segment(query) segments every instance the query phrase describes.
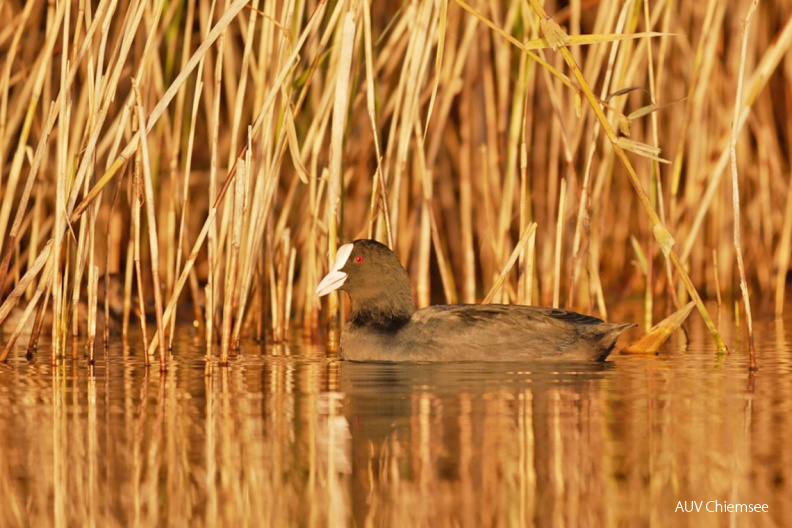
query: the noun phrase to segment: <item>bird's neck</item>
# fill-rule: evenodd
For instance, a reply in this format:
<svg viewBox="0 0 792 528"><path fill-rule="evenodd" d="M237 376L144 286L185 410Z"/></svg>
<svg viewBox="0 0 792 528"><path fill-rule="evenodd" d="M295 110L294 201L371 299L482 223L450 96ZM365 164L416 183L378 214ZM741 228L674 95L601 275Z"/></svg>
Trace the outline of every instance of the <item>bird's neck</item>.
<svg viewBox="0 0 792 528"><path fill-rule="evenodd" d="M351 298L352 308L349 321L349 325L372 327L383 329L398 329L409 321L415 311L411 293L409 287L396 291L391 291L388 295L359 299Z"/></svg>

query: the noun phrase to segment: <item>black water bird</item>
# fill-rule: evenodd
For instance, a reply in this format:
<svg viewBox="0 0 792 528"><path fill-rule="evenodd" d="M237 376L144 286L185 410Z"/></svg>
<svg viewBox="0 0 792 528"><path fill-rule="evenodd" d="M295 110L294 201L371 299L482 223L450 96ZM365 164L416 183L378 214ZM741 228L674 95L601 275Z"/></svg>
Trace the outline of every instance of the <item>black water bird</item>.
<svg viewBox="0 0 792 528"><path fill-rule="evenodd" d="M335 290L345 290L351 299L351 311L348 322L341 335L340 353L343 358L354 361L475 361L498 362L535 360L588 361L603 361L614 347L619 335L634 324L611 324L594 317L564 310L536 306L480 304L437 305L415 310L407 272L394 253L386 246L373 240L360 239L340 247L331 270L321 281L315 292L321 297Z"/></svg>

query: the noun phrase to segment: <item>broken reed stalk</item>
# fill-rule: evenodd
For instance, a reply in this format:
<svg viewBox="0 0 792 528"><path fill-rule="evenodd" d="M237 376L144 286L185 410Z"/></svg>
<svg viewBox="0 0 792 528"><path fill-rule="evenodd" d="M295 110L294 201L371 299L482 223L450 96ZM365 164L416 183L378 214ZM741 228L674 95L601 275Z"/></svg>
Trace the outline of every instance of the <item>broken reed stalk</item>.
<svg viewBox="0 0 792 528"><path fill-rule="evenodd" d="M748 30L759 0L753 0L743 23L743 33L741 44L740 64L735 101L734 116L732 125L729 150L731 162L732 189L734 220L734 243L740 278L740 287L745 308L749 340L749 370L753 371L757 370L750 298L746 279L741 240L739 182L737 164L736 146L738 134L738 118L742 104L742 94L748 38Z"/></svg>

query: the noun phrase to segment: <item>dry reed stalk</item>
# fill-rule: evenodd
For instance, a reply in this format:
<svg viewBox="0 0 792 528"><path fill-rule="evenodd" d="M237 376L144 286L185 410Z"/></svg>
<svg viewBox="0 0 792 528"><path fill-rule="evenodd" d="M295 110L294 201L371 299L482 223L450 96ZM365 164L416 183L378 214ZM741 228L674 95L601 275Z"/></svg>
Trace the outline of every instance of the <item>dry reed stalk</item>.
<svg viewBox="0 0 792 528"><path fill-rule="evenodd" d="M104 272L103 276L104 280L104 294L103 311L104 315L103 336L103 340L105 351L109 345L110 335L110 288L111 250L111 239L113 234L112 223L112 219L115 213L121 188L121 179L116 184L116 185L108 216L109 220L105 240L105 252ZM116 298L113 302L117 302Z"/></svg>
<svg viewBox="0 0 792 528"><path fill-rule="evenodd" d="M268 270L267 276L269 280L270 300L270 310L271 320L272 338L275 343L282 341L282 334L280 333L281 323L281 314L277 307L278 299L278 281L276 275L276 268L274 248L270 245L265 252L266 269Z"/></svg>
<svg viewBox="0 0 792 528"><path fill-rule="evenodd" d="M319 222L319 206L326 182L325 169L319 181L315 178L311 178L309 182L309 206L311 218L309 235L311 240L318 240ZM306 331L312 333L318 331L320 325L319 320L319 299L314 295L305 295L303 323L307 326ZM307 285L305 289L310 292L310 285L318 284L321 276L317 247L317 243L308 243L307 275L303 283Z"/></svg>
<svg viewBox="0 0 792 528"><path fill-rule="evenodd" d="M466 159L463 159L460 165L460 182L459 186L460 198L460 216L462 237L463 273L463 290L462 299L464 303L475 303L476 293L475 256L473 239L472 200L472 190L470 169Z"/></svg>
<svg viewBox="0 0 792 528"><path fill-rule="evenodd" d="M377 163L377 167L372 180L372 188L370 205L368 238L375 238L375 225L380 219L384 221L388 247L393 248L393 236L391 231L386 190L386 185L383 178L382 165L382 155L380 147L376 116L373 55L371 31L371 23L370 8L368 2L363 2L363 24L365 71L366 75L366 98L367 110L371 126ZM380 215L379 206L383 209Z"/></svg>
<svg viewBox="0 0 792 528"><path fill-rule="evenodd" d="M272 309L278 311L278 326L274 330L273 340L277 342L282 342L287 339L288 319L290 318L290 314L287 310L289 292L288 277L292 251L290 238L290 231L287 229L282 232L278 263L277 261L276 288L275 302Z"/></svg>
<svg viewBox="0 0 792 528"><path fill-rule="evenodd" d="M291 310L293 295L293 288L296 259L296 248L290 247L287 276L285 281L286 289L285 301L283 309L284 311L284 334L288 337L290 328L291 316Z"/></svg>
<svg viewBox="0 0 792 528"><path fill-rule="evenodd" d="M235 180L233 207L233 223L230 252L228 258L224 297L220 366L227 366L231 342L231 335L235 296L237 289L237 279L239 263L239 253L243 227L244 215L245 190L247 186L247 175L251 167L250 149L246 149L246 160L237 160L237 172ZM237 326L241 325L243 320L237 320Z"/></svg>
<svg viewBox="0 0 792 528"><path fill-rule="evenodd" d="M74 268L74 277L73 281L75 286L72 291L71 313L72 315L72 336L75 341L78 336L78 326L80 315L79 305L82 279L86 261L86 251L90 251L85 246L86 239L88 239L87 232L89 223L91 224L91 228L95 230L95 224L90 210L87 218L81 218L79 225L79 234L77 237L77 247L76 260ZM89 273L91 272L89 267Z"/></svg>
<svg viewBox="0 0 792 528"><path fill-rule="evenodd" d="M36 266L29 271L30 277L31 281L44 265L44 269L35 292L19 320L17 325L9 337L2 351L0 351L0 361L5 361L10 351L13 347L21 334L33 310L37 305L39 307L35 324L31 334L31 342L28 349L33 350L36 346L36 341L41 325L43 318L43 313L45 309L46 301L38 305L40 299L42 295L49 291L51 283L50 275L52 270L51 266L54 260L48 259L48 251L45 249L39 256L36 261ZM3 306L9 303L13 297L13 293L6 301ZM2 315L2 307L0 307L0 320L5 319ZM26 288L26 284L20 289L20 295ZM46 248L51 248L52 242L48 242ZM30 274L34 269L34 273Z"/></svg>
<svg viewBox="0 0 792 528"><path fill-rule="evenodd" d="M759 0L753 0L743 23L743 32L740 59L740 64L735 101L734 118L730 140L730 149L734 222L734 242L740 278L740 287L745 308L748 331L750 361L749 370L753 371L757 370L752 317L750 300L744 266L741 239L740 206L739 187L736 148L738 129L737 119L741 112L742 94L748 39L748 31Z"/></svg>
<svg viewBox="0 0 792 528"><path fill-rule="evenodd" d="M481 167L482 172L478 178L482 197L482 202L481 207L483 210L483 218L480 222L484 227L479 229L484 232L484 236L479 248L482 254L479 260L481 266L482 282L483 287L487 282L487 277L495 278L498 264L497 260L498 255L494 246L496 237L493 228L495 224L493 211L495 208L491 194L491 185L489 173L489 164L483 161L487 159L486 149L486 145L480 145L479 151L481 163ZM489 259L485 257L485 251L490 252ZM500 301L500 297L497 297L496 303ZM495 295L501 295L500 291Z"/></svg>
<svg viewBox="0 0 792 528"><path fill-rule="evenodd" d="M159 249L155 209L155 203L146 130L144 123L146 123L141 95L136 80L132 78L132 84L137 100L137 111L138 119L141 124L140 131L140 141L143 175L143 190L145 198L149 239L149 252L151 260L151 271L153 282L156 324L158 334L164 336L162 292L159 268ZM166 352L164 339L160 339L159 345L160 359L160 371L166 371Z"/></svg>
<svg viewBox="0 0 792 528"><path fill-rule="evenodd" d="M658 65L659 73L655 76L655 66L653 46L646 46L649 83L650 103L650 108L658 108L659 100L657 94L657 88L665 66L663 58L667 50L666 43L668 39L664 35L661 39ZM653 258L654 253L653 238L648 237L649 251L649 270L645 293L645 323L650 327L653 323L654 292L653 287L654 282L653 273L654 269ZM662 222L668 223L666 218L661 175L661 167L659 161L655 160L652 164L651 183L651 190L654 194L654 199L652 203L656 205ZM652 111L650 115L652 146L660 147L659 121L658 112ZM668 285L673 284L673 268L669 258L663 254ZM652 27L649 11L649 3L643 3L644 24L647 28ZM668 36L670 24L670 9L665 9L664 25L662 33ZM673 288L669 288L674 305L678 310L680 307Z"/></svg>
<svg viewBox="0 0 792 528"><path fill-rule="evenodd" d="M792 252L792 184L790 184L786 200L786 204L780 242L778 248L778 253L776 269L775 296L775 313L778 317L783 314L785 290L786 290L786 278L789 267L790 259L790 255Z"/></svg>
<svg viewBox="0 0 792 528"><path fill-rule="evenodd" d="M536 236L530 236L527 244L525 274L526 278L525 283L525 304L532 305L534 301L533 289L535 280L535 252Z"/></svg>
<svg viewBox="0 0 792 528"><path fill-rule="evenodd" d="M61 338L64 329L60 326L63 318L61 301L64 296L62 288L61 257L63 238L63 233L59 228L63 221L64 216L62 207L58 206L55 213L55 237L51 255L55 260L52 274L53 316L53 323L51 331L51 362L53 366L57 363L58 358L62 355ZM68 161L68 143L71 108L67 103L68 96L64 95L60 100L60 120L65 132L58 135L57 142L56 204L63 204L66 198L67 188L67 174L71 165ZM69 20L69 8L68 5L62 18L63 28L63 48L68 50ZM67 69L66 54L62 54L61 84L65 85L65 77ZM2 225L3 233L6 225Z"/></svg>
<svg viewBox="0 0 792 528"><path fill-rule="evenodd" d="M217 53L213 78L213 92L211 97L210 160L208 197L209 203L217 203L218 186L217 177L219 162L220 109L223 94L222 85L224 46L228 29L224 29L219 35L217 43ZM219 268L220 263L219 248L222 243L218 238L218 227L214 218L209 225L207 236L207 288L212 287L211 295L206 295L214 301L205 305L207 322L216 320L216 304L220 301L219 291L221 274ZM207 335L207 348L212 338ZM160 340L164 339L163 335L158 333ZM207 87L212 85L207 82Z"/></svg>
<svg viewBox="0 0 792 528"><path fill-rule="evenodd" d="M432 240L439 270L446 304L455 304L457 301L455 281L453 275L453 270L446 257L447 250L443 246L435 215L430 203L427 208L429 215Z"/></svg>
<svg viewBox="0 0 792 528"><path fill-rule="evenodd" d="M338 248L338 240L337 225L344 220L339 217L338 206L343 191L342 172L341 168L343 156L342 149L348 103L349 79L356 25L352 13L348 12L344 17L343 28L341 35L341 44L337 66L330 149L329 178L327 198L326 218L328 233L329 266L331 266ZM334 292L328 296L328 304L327 321L330 326L334 325L338 315L338 294Z"/></svg>
<svg viewBox="0 0 792 528"><path fill-rule="evenodd" d="M214 346L213 331L214 325L213 318L208 308L205 312L205 348L206 350L205 357L207 364L207 368L211 361ZM214 302L213 295L214 288L211 282L207 281L205 288L205 297L207 306Z"/></svg>
<svg viewBox="0 0 792 528"><path fill-rule="evenodd" d="M95 344L97 320L97 306L99 271L99 267L94 265L90 269L89 274L88 303L89 301L88 316L87 342L88 358L89 365L95 365Z"/></svg>
<svg viewBox="0 0 792 528"><path fill-rule="evenodd" d="M66 239L64 243L65 247L63 262L63 269L61 281L61 296L60 319L53 324L53 329L58 326L58 336L61 342L60 347L63 352L62 357L66 357L66 346L68 334L69 310L68 294L70 285L69 280L72 263L72 239ZM78 357L76 342L74 339L74 345L72 349L73 359Z"/></svg>
<svg viewBox="0 0 792 528"><path fill-rule="evenodd" d="M195 86L193 93L193 101L189 121L189 126L184 164L181 201L178 205L179 209L179 224L176 245L176 252L173 277L178 277L180 273L183 255L183 248L186 243L185 237L186 225L188 220L190 188L193 156L188 154L193 152L194 147L199 106L203 89L203 84L201 80L205 62L203 56L198 62ZM192 31L188 30L194 24L194 2L189 2L185 24L185 35L182 51L181 71L186 68L186 61L189 54ZM177 144L181 141L182 113L185 102L186 90L180 91L177 96L173 142ZM194 294L195 320L199 322L199 334L203 329L203 320L197 301L198 296ZM171 161L171 174L178 174L178 159L179 149L174 149ZM176 317L172 317L171 323L168 348L172 350L172 344L175 332L175 325ZM169 284L169 293L173 295L174 284ZM213 13L214 2L210 11L210 19Z"/></svg>
<svg viewBox="0 0 792 528"><path fill-rule="evenodd" d="M36 194L36 202L33 209L32 216L32 224L29 242L29 246L26 251L27 255L27 265L26 269L29 270L33 268L37 257L33 249L40 247L40 241L42 237L46 237L54 222L51 217L44 218L43 209L44 193L43 189L39 188ZM21 272L23 256L20 256L20 260L16 263L15 282L19 283ZM28 286L27 293L28 298L32 297L37 286L31 282ZM5 285L0 281L0 290L5 290ZM0 294L0 299L2 298L2 294Z"/></svg>
<svg viewBox="0 0 792 528"><path fill-rule="evenodd" d="M97 322L97 305L99 272L99 268L96 264L96 236L97 218L101 199L96 202L92 209L89 209L87 220L89 226L86 234L87 240L87 259L88 273L87 296L86 300L87 304L87 346L89 354L89 365L95 364L94 350ZM80 282L75 282L74 286L74 290L80 290ZM78 314L73 311L72 317L76 319Z"/></svg>
<svg viewBox="0 0 792 528"><path fill-rule="evenodd" d="M570 284L567 301L567 309L571 309L574 305L574 298L579 271L580 259L579 255L582 241L583 230L588 231L588 226L591 206L589 196L589 184L593 167L593 162L601 127L594 127L592 131L581 188L581 195L579 203L572 248L572 263L570 277ZM605 76L600 94L601 99L605 100L610 89L617 55L620 48L620 41L614 41L611 46L605 71ZM619 14L613 33L619 34L624 30L629 4L625 3ZM599 61L591 61L586 64L599 64ZM587 70L586 75L592 75L596 73Z"/></svg>
<svg viewBox="0 0 792 528"><path fill-rule="evenodd" d="M108 172L92 191L72 214L71 223L75 222L90 203L98 196L101 189L112 177L122 164L117 159ZM68 119L64 119L64 115L67 113L66 104L65 90L73 80L76 72L76 63L70 71L65 65L66 54L63 55L64 65L62 68L61 91L58 98L61 117L62 122L68 123ZM77 172L77 177L74 188L79 188L83 176L87 169L87 165L86 160L91 158L90 154L96 142L101 124L104 120L103 116L106 112L106 107L100 114L90 140L89 145L80 167ZM56 251L52 252L53 258L59 254L61 234L60 226L64 224L58 217L62 208L56 208L56 209L56 226L55 241ZM60 295L59 288L56 287L54 293L55 298L53 303L55 315L55 320L60 320L59 314L60 306L59 297ZM53 327L53 357L59 354L58 345L55 333L56 323ZM77 194L72 192L67 207L67 211L71 212L76 201ZM54 285L57 286L57 282L60 276L59 270L57 268L53 274ZM60 147L62 151L58 158L63 164L63 159L65 155L65 149ZM116 68L113 80L117 83L120 68ZM59 189L63 187L60 183L63 177L62 170L61 170L58 177ZM63 138L67 134L59 135L59 145L65 145ZM85 42L78 56L81 57L87 46ZM123 158L128 157L131 152L127 152L127 150L131 150L128 145ZM53 123L54 119L51 119L47 129L47 134ZM63 6L69 4L64 2L58 12L63 13ZM165 104L159 107L159 114L164 110ZM137 10L137 21L143 10ZM68 82L65 80L66 72L69 72L69 78ZM95 28L97 24L91 24L91 33ZM130 43L130 39L125 39L125 44ZM134 140L130 144L134 150ZM54 36L58 34L55 32L50 33ZM68 35L68 31L64 31L64 35ZM128 44L125 48L127 52L129 48ZM125 52L122 51L121 56L125 56ZM65 23L68 27L66 18L64 17ZM69 48L64 43L64 49ZM64 200L59 200L58 203L63 203ZM101 10L103 4L101 4L99 10ZM151 124L156 120L153 118ZM0 231L5 232L4 228ZM95 21L100 20L97 17ZM55 114L51 113L53 118Z"/></svg>
<svg viewBox="0 0 792 528"><path fill-rule="evenodd" d="M28 345L28 350L27 355L30 357L38 348L38 342L43 329L43 324L45 315L51 296L51 279L46 273L42 276L42 280L46 280L46 285L43 286L44 294L44 300L38 306L36 316ZM32 301L34 300L38 301L35 293L31 302L32 304L36 304Z"/></svg>
<svg viewBox="0 0 792 528"><path fill-rule="evenodd" d="M686 152L685 145L694 110L698 108L704 93L701 88L707 85L699 82L700 78L705 78L712 64L711 60L705 60L712 56L712 49L716 44L719 34L719 30L713 30L723 18L725 11L725 4L714 0L708 0L707 7L694 60L691 79L689 83L682 122L677 141L676 156L674 160L670 189L671 197L670 202L671 220L672 226L677 220L677 199Z"/></svg>
<svg viewBox="0 0 792 528"><path fill-rule="evenodd" d="M529 0L538 17L545 23L543 31L548 40L553 40L577 79L590 105L612 144L614 150L625 169L642 205L646 211L653 226L653 233L664 253L669 256L692 299L696 302L697 307L720 352L727 351L726 347L706 308L686 270L673 248L674 240L669 230L661 221L639 181L636 173L627 157L623 143L621 144L609 124L598 102L592 93L570 53L563 38L563 32L548 16L541 5L535 0ZM560 36L554 32L561 32Z"/></svg>
<svg viewBox="0 0 792 528"><path fill-rule="evenodd" d="M553 307L558 309L560 298L561 261L562 245L562 241L565 218L566 180L562 179L560 184L558 213L557 217L554 259L553 286Z"/></svg>
<svg viewBox="0 0 792 528"><path fill-rule="evenodd" d="M773 72L792 44L792 15L787 18L782 29L765 52L748 82L747 97L742 103L742 109L739 115L734 117L736 133L740 133L751 112L751 107L760 93L765 87ZM709 171L710 179L704 194L697 197L697 211L684 246L680 254L681 261L686 261L695 244L698 232L708 211L728 162L730 155L728 140L715 166Z"/></svg>
<svg viewBox="0 0 792 528"><path fill-rule="evenodd" d="M418 308L428 306L431 302L430 279L430 261L432 241L431 225L432 221L432 212L431 205L433 193L433 173L426 168L426 162L422 149L416 149L416 154L413 160L414 168L412 172L420 190L421 197L419 210L420 222L418 229L417 276L416 290ZM419 146L423 139L420 124L420 116L413 116L412 123L414 140Z"/></svg>
<svg viewBox="0 0 792 528"><path fill-rule="evenodd" d="M497 292L503 285L509 273L520 255L525 244L530 240L534 240L536 231L537 224L533 221L522 234L518 243L515 247L497 278L481 304L488 304L492 302Z"/></svg>
<svg viewBox="0 0 792 528"><path fill-rule="evenodd" d="M385 160L391 160L386 169L386 180L390 180L387 175L393 172L393 180L388 182L392 188L390 194L392 200L397 201L407 189L402 189L403 176L408 166L408 155L414 131L414 121L419 118L419 104L421 81L427 77L431 47L427 43L435 33L438 14L433 8L433 3L420 3L405 13L405 17L412 17L414 30L410 33L399 80L399 85L395 93L396 101L389 135L391 139L386 150ZM393 239L398 242L401 222L409 221L402 212L406 205L405 201L390 204ZM404 256L407 251L399 251Z"/></svg>
<svg viewBox="0 0 792 528"><path fill-rule="evenodd" d="M630 240L641 270L645 278L644 299L644 330L648 332L652 327L652 274L651 276L652 266L651 239L649 249L645 254L637 239L631 235Z"/></svg>
<svg viewBox="0 0 792 528"><path fill-rule="evenodd" d="M131 237L127 245L125 269L124 288L124 295L122 311L122 340L126 341L129 334L129 322L132 309L132 288L133 274L136 268L134 264L134 243Z"/></svg>
<svg viewBox="0 0 792 528"><path fill-rule="evenodd" d="M49 241L39 254L33 264L0 306L0 326L4 322L13 309L25 293L28 287L48 261L49 255L52 248L53 242Z"/></svg>
<svg viewBox="0 0 792 528"><path fill-rule="evenodd" d="M135 153L135 164L133 181L132 186L133 201L132 212L132 225L134 245L134 259L133 264L135 272L135 281L137 286L138 308L138 315L141 328L141 333L144 349L148 341L147 336L144 287L143 276L141 264L141 212L143 196L144 192L143 187L142 148ZM152 352L146 351L143 355L146 367L150 365ZM145 125L136 120L140 127Z"/></svg>
<svg viewBox="0 0 792 528"><path fill-rule="evenodd" d="M712 253L713 263L714 278L716 293L717 302L719 310L721 309L722 305L722 301L720 284L719 275L719 269L717 255L717 250L713 249Z"/></svg>
<svg viewBox="0 0 792 528"><path fill-rule="evenodd" d="M325 3L320 3L310 16L309 21L304 28L291 53L282 66L251 128L250 137L257 137L265 117L269 112L291 66L312 30L314 25L321 17ZM190 255L180 276L163 316L164 323L167 325L173 312L180 293L189 276L200 249L208 233L209 228L217 214L217 209L224 198L227 190L235 174L235 166L229 172L224 184L211 208L194 244ZM230 19L229 15L231 8L229 8L209 34L209 38L218 33L222 23L227 24ZM155 334L149 347L149 353L156 346L159 336ZM207 42L205 40L190 60L191 64ZM152 112L151 116L153 117L158 104ZM184 73L183 71L177 79L181 78ZM103 179L111 172L109 170ZM232 6L237 6L237 1Z"/></svg>
<svg viewBox="0 0 792 528"><path fill-rule="evenodd" d="M40 54L40 59L34 74L28 79L32 84L32 92L27 109L8 177L6 181L2 203L0 207L0 248L4 247L6 228L16 193L16 188L20 178L28 139L33 123L35 113L46 77L48 62L45 58L51 55L59 34L59 31L50 31ZM62 44L64 49L68 49L68 21L69 3L64 3L59 6L52 23L57 27L61 26L65 29ZM65 86L65 77L68 70L67 55L62 53L61 60L61 84ZM63 111L66 106L65 98L60 100L59 110Z"/></svg>
<svg viewBox="0 0 792 528"><path fill-rule="evenodd" d="M476 299L476 259L474 247L474 237L473 196L474 184L472 175L475 169L472 165L474 156L471 144L471 138L474 133L473 119L475 115L471 110L472 103L468 93L472 90L471 81L467 79L466 83L462 81L460 106L462 111L459 120L459 137L460 143L458 155L459 163L458 171L459 187L459 219L461 235L461 249L457 254L461 253L463 285L462 290L462 303L474 303ZM461 75L461 70L457 75Z"/></svg>
<svg viewBox="0 0 792 528"><path fill-rule="evenodd" d="M52 125L49 125L42 138L37 149L20 199L17 208L17 212L8 236L7 247L0 268L0 299L2 299L6 276L12 255L12 251L16 244L19 234L20 227L24 217L28 201L33 188L34 180L45 154L45 148L49 139L49 135ZM53 102L49 109L47 123L55 123L56 108ZM0 228L0 240L2 238L4 230ZM2 249L2 243L0 243L0 249ZM30 247L36 247L32 243Z"/></svg>
<svg viewBox="0 0 792 528"><path fill-rule="evenodd" d="M0 75L0 152L4 152L8 130L8 108L12 69L22 36L35 3L30 2L25 5L17 24L8 24L7 30L14 30L13 36L11 42L6 50L5 64ZM5 156L0 156L0 174L4 174L4 168Z"/></svg>
<svg viewBox="0 0 792 528"><path fill-rule="evenodd" d="M150 112L146 123L147 132L151 132L154 126L194 69L225 28L229 25L236 15L246 4L247 0L234 0L220 18L187 63L186 68L180 72ZM120 169L131 156L137 148L140 130L133 133L126 146L107 168L105 172L89 192L75 208L71 201L68 209L72 212L69 220L73 223L96 198L101 190L112 180Z"/></svg>
<svg viewBox="0 0 792 528"><path fill-rule="evenodd" d="M642 336L628 345L620 352L624 354L656 354L659 348L664 344L674 331L678 329L685 321L695 306L692 301L685 306L664 319L650 329Z"/></svg>
<svg viewBox="0 0 792 528"><path fill-rule="evenodd" d="M524 54L520 54L516 85L511 96L511 109L508 119L509 124L508 129L506 153L506 167L498 221L498 231L500 238L501 258L505 258L509 250L508 237L513 218L513 208L515 199L519 194L519 146L523 128L524 105L528 87L527 77L528 73L528 59ZM504 95L500 100L509 100ZM501 126L505 127L505 123Z"/></svg>

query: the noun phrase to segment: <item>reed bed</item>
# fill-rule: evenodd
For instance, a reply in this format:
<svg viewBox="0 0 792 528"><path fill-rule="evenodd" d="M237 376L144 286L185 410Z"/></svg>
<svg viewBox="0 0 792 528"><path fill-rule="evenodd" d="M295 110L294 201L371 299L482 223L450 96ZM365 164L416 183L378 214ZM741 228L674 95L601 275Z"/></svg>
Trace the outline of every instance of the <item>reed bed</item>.
<svg viewBox="0 0 792 528"><path fill-rule="evenodd" d="M607 317L610 303L630 295L643 297L645 327L695 301L719 348L725 347L703 301L722 296L750 307L782 313L792 238L789 102L792 70L792 8L785 2L622 2L614 0L557 2L436 0L419 2L204 0L189 2L126 0L35 2L0 1L0 76L0 317L5 333L3 359L21 335L34 347L47 322L54 360L66 354L67 338L95 340L100 295L104 303L104 323L127 333L131 323L141 325L143 344L164 370L177 319L193 323L211 358L217 351L223 364L244 337L285 341L294 326L318 340L323 326L338 329L338 296L323 306L313 291L340 244L361 237L378 238L395 249L411 274L418 304L480 300L555 305ZM730 162L732 186L722 180Z"/></svg>

